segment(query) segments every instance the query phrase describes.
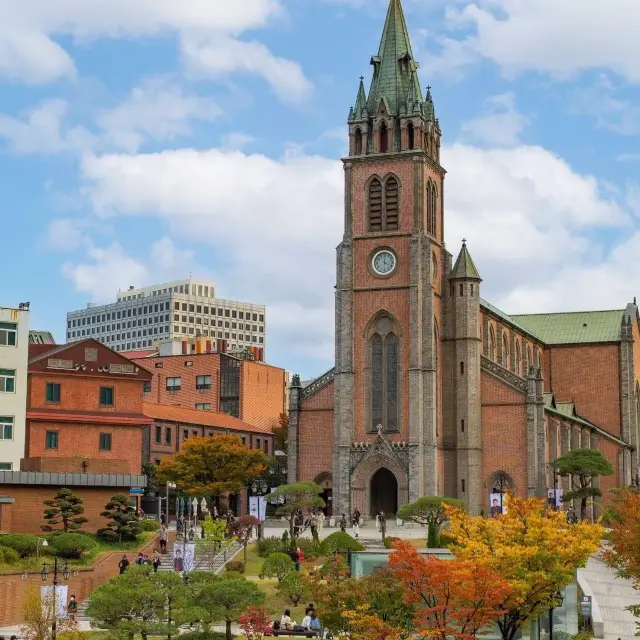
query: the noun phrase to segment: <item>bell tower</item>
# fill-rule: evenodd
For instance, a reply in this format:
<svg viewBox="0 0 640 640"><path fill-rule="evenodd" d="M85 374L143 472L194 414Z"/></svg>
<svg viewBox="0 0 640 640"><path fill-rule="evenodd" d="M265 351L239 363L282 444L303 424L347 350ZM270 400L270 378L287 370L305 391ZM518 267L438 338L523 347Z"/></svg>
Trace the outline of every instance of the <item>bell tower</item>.
<svg viewBox="0 0 640 640"><path fill-rule="evenodd" d="M400 0L390 0L378 54L372 57L373 76L368 93L361 77L355 103L348 115L349 155L343 159L345 178L344 236L337 250L336 317L336 361L334 385L333 513L347 513L357 507L363 514L392 513L399 507L422 496L443 494L442 471L441 342L444 251L442 197L445 172L440 163L440 128L429 86L423 95Z"/></svg>

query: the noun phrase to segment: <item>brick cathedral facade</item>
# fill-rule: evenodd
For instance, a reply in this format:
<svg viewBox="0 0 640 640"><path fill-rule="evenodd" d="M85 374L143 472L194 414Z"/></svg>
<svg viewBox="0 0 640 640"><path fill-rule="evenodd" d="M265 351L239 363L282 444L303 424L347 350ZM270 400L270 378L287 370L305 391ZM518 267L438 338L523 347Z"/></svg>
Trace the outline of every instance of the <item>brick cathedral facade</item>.
<svg viewBox="0 0 640 640"><path fill-rule="evenodd" d="M550 462L572 448L598 448L614 465L615 475L601 480L603 492L637 477L640 403L640 339L638 310L634 302L614 311L509 316L481 298L482 280L464 241L455 262L445 246L445 171L440 162L441 133L430 88L422 92L400 0L391 0L378 55L371 58L373 77L368 93L362 80L348 119L349 155L344 159L345 191L344 236L337 249L335 368L307 384L294 375L290 396L289 447L289 480L314 480L321 485L333 512L393 513L405 503L423 496L442 495L463 499L472 513L487 512L490 494L509 490L519 495L544 495L554 482Z"/></svg>

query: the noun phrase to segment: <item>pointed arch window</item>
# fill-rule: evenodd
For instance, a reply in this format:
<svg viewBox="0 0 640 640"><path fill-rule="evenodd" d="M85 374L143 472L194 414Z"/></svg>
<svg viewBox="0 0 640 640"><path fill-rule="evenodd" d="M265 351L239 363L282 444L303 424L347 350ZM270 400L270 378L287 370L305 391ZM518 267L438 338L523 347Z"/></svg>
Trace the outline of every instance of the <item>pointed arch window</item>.
<svg viewBox="0 0 640 640"><path fill-rule="evenodd" d="M492 361L496 361L496 346L495 333L492 325L489 331L489 357Z"/></svg>
<svg viewBox="0 0 640 640"><path fill-rule="evenodd" d="M389 177L385 183L385 194L384 221L383 225L386 230L397 230L399 221L398 214L398 201L399 189L398 182L395 177Z"/></svg>
<svg viewBox="0 0 640 640"><path fill-rule="evenodd" d="M415 129L413 123L409 122L407 125L407 145L409 150L413 150L415 145Z"/></svg>
<svg viewBox="0 0 640 640"><path fill-rule="evenodd" d="M427 187L427 232L432 235L436 236L436 230L437 192L435 183L433 181L429 180Z"/></svg>
<svg viewBox="0 0 640 640"><path fill-rule="evenodd" d="M384 182L384 186L380 179L376 177L369 183L368 202L368 227L370 232L391 231L399 230L399 183L396 177L390 176Z"/></svg>
<svg viewBox="0 0 640 640"><path fill-rule="evenodd" d="M392 319L384 315L376 319L369 342L371 365L371 401L369 431L373 433L377 431L380 424L385 432L399 432L399 382L400 378L399 365L399 343Z"/></svg>
<svg viewBox="0 0 640 640"><path fill-rule="evenodd" d="M379 130L380 144L380 153L387 153L389 150L389 131L386 122L382 122Z"/></svg>
<svg viewBox="0 0 640 640"><path fill-rule="evenodd" d="M542 355L542 351L539 349L538 348L537 355L536 364L538 367L542 367L543 361Z"/></svg>
<svg viewBox="0 0 640 640"><path fill-rule="evenodd" d="M371 182L369 186L369 231L380 231L383 229L382 208L382 183L378 178L374 178Z"/></svg>
<svg viewBox="0 0 640 640"><path fill-rule="evenodd" d="M357 128L354 134L354 155L362 155L363 151L363 137L361 129Z"/></svg>
<svg viewBox="0 0 640 640"><path fill-rule="evenodd" d="M509 352L509 346L508 341L507 334L503 332L502 337L502 351L501 364L506 368L508 368Z"/></svg>
<svg viewBox="0 0 640 640"><path fill-rule="evenodd" d="M519 341L515 341L515 351L514 370L517 375L520 376L522 375L521 349Z"/></svg>
<svg viewBox="0 0 640 640"><path fill-rule="evenodd" d="M533 365L532 353L531 346L527 344L526 351L526 357L527 359L525 365L526 368L525 375L528 375L528 368Z"/></svg>

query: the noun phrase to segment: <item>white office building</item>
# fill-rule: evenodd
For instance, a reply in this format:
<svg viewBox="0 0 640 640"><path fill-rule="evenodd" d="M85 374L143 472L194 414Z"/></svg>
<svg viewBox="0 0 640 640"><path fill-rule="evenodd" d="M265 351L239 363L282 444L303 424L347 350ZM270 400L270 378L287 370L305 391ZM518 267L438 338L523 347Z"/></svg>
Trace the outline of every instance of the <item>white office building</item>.
<svg viewBox="0 0 640 640"><path fill-rule="evenodd" d="M67 343L90 337L95 338L116 351L124 351L156 347L159 343L179 338L201 336L217 340L225 340L228 350L252 345L266 349L266 317L264 305L216 299L214 283L191 278L142 288L132 288L118 293L116 302L99 306L91 303L84 309L67 313Z"/></svg>
<svg viewBox="0 0 640 640"><path fill-rule="evenodd" d="M29 303L22 303L18 309L12 308L0 307L0 470L20 471L20 460L24 457L26 432L27 381L29 337Z"/></svg>

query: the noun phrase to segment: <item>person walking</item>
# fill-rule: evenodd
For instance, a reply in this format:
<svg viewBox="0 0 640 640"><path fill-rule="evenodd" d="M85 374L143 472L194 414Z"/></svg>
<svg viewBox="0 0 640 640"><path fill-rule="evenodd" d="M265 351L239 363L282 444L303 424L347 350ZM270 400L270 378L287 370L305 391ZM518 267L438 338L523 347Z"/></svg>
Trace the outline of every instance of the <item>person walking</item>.
<svg viewBox="0 0 640 640"><path fill-rule="evenodd" d="M340 528L341 532L346 532L347 524L347 519L345 514L344 513L341 515L340 524Z"/></svg>
<svg viewBox="0 0 640 640"><path fill-rule="evenodd" d="M360 519L361 515L360 511L356 508L353 514L352 519L353 533L354 531L355 538L359 538L359 531Z"/></svg>
<svg viewBox="0 0 640 640"><path fill-rule="evenodd" d="M154 572L156 572L157 574L161 561L160 554L158 550L154 550L153 555L152 563Z"/></svg>
<svg viewBox="0 0 640 640"><path fill-rule="evenodd" d="M130 563L126 555L127 554L123 554L122 558L118 564L119 572L120 575L123 575L129 567Z"/></svg>
<svg viewBox="0 0 640 640"><path fill-rule="evenodd" d="M75 621L76 616L78 608L78 604L76 598L73 593L70 597L67 608L68 613L71 620Z"/></svg>
<svg viewBox="0 0 640 640"><path fill-rule="evenodd" d="M160 551L162 554L166 553L167 548L168 534L168 530L166 524L163 524L160 529L159 536Z"/></svg>
<svg viewBox="0 0 640 640"><path fill-rule="evenodd" d="M384 513L385 512L381 510L379 513L379 517L380 529L382 537L383 542L386 536L386 518Z"/></svg>

